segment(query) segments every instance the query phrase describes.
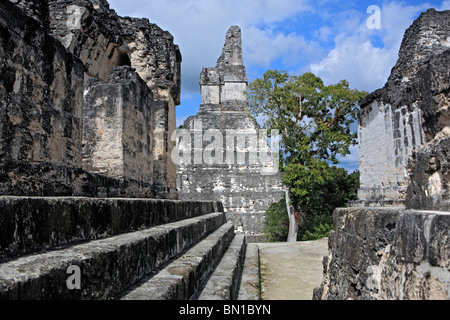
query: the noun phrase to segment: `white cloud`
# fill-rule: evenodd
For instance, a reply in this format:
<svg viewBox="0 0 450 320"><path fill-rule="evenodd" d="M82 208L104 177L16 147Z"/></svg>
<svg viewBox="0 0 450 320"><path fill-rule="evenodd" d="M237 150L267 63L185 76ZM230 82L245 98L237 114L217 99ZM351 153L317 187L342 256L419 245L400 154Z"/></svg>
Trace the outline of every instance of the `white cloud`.
<svg viewBox="0 0 450 320"><path fill-rule="evenodd" d="M375 47L367 40L356 37L348 37L338 44L334 49L330 51L327 57L317 64L311 64L311 71L322 78L327 84L336 83L343 79L347 79L352 87L362 90L372 91L383 86L393 65L393 56L389 49L383 49Z"/></svg>
<svg viewBox="0 0 450 320"><path fill-rule="evenodd" d="M381 7L381 30L368 30L366 23L369 16L351 12L343 15L335 21L337 33L335 37L335 46L323 60L317 63L311 63L310 68L312 72L323 78L326 83L335 83L343 79L349 80L351 86L361 90L372 91L383 87L398 57L398 53L405 30L409 27L420 11L429 8L428 4L413 6L395 2L385 2ZM381 39L383 44L381 48L374 42L376 38Z"/></svg>
<svg viewBox="0 0 450 320"><path fill-rule="evenodd" d="M446 10L450 10L450 0L446 0L442 2L441 6L435 8L436 10L441 11Z"/></svg>
<svg viewBox="0 0 450 320"><path fill-rule="evenodd" d="M322 26L324 27L321 27L317 30L314 32L314 36L320 40L320 41L324 42L328 41L331 36L332 36L334 32L333 32L332 28L331 28L327 26Z"/></svg>
<svg viewBox="0 0 450 320"><path fill-rule="evenodd" d="M269 28L261 29L251 26L244 30L243 43L244 41L244 54L248 63L248 67L255 65L261 66L265 68L270 68L273 62L281 58L285 69L296 66L301 59L309 60L323 50L318 43L313 41L306 41L304 37L295 33L286 34Z"/></svg>
<svg viewBox="0 0 450 320"><path fill-rule="evenodd" d="M266 65L286 53L286 45L298 46L295 42L295 36L289 35L269 33L265 36L258 26L277 23L293 17L309 8L307 0L302 1L294 0L226 0L167 0L163 1L121 0L109 0L111 7L121 15L127 15L137 17L147 17L150 21L167 30L174 36L175 43L179 45L183 56L182 75L182 89L194 93L199 91L198 81L202 67L214 67L222 49L227 29L232 25L240 26L246 41L251 41L253 35L258 36L253 41L254 46L250 52L244 52L245 63L250 65L259 63ZM244 45L249 48L248 42Z"/></svg>

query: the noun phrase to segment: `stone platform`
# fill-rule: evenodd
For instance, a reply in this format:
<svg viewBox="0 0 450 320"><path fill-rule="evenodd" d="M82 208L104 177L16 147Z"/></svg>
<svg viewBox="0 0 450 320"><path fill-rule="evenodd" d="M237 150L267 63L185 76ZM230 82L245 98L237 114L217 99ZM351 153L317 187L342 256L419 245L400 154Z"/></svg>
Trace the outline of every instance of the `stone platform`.
<svg viewBox="0 0 450 320"><path fill-rule="evenodd" d="M246 247L245 236L234 234L234 225L227 223L221 202L199 202L141 199L108 199L53 197L0 197L0 253L0 300L44 300L65 299L76 300L107 299L156 300L204 298L211 299L237 299ZM74 266L80 270L79 288L71 289L67 282L71 276L70 269Z"/></svg>

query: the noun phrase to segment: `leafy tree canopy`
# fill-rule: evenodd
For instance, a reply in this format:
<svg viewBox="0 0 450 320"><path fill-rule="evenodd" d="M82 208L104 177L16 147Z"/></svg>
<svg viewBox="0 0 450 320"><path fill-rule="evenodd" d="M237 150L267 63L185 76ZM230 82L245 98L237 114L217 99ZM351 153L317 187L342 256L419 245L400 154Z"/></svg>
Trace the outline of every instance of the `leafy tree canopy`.
<svg viewBox="0 0 450 320"><path fill-rule="evenodd" d="M350 89L347 81L343 80L336 84L326 86L320 78L311 73L306 73L300 76L291 76L284 72L269 70L260 78L250 83L247 94L251 112L255 117L263 120L265 130L279 130L281 137L280 145L281 149L280 167L284 173L283 177L285 184L289 186L290 201L296 211L305 217L299 233L305 238L317 237L327 232L332 224L331 215L336 207L347 205L348 201L356 199L356 191L359 187L359 173L348 174L344 169L330 166L338 164L338 156L348 156L350 147L357 144L357 133L351 131L351 126L357 118L358 110L358 102L366 96L367 92ZM286 218L281 219L283 202L281 200L267 211L267 230L277 239L284 237L286 228ZM291 218L288 224L293 223Z"/></svg>
<svg viewBox="0 0 450 320"><path fill-rule="evenodd" d="M264 118L264 128L269 130L278 129L281 134L282 167L291 164L309 165L313 159L328 161L337 164L337 155L345 156L349 154L349 146L357 144L357 133L351 131L351 124L356 120L358 109L357 103L366 96L367 92L349 89L349 83L344 79L337 84L326 86L320 78L311 73L306 73L300 76L290 76L285 72L274 70L269 70L261 78L254 81L250 84L247 94L251 111L255 116Z"/></svg>

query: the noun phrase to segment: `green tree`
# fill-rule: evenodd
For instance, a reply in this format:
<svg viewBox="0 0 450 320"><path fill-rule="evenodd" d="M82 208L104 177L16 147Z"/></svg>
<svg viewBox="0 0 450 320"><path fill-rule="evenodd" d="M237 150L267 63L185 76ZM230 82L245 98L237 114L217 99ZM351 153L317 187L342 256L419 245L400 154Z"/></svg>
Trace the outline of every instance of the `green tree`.
<svg viewBox="0 0 450 320"><path fill-rule="evenodd" d="M358 111L358 102L366 96L367 92L350 89L347 81L343 80L334 85L326 86L320 78L311 73L306 73L300 76L291 76L286 73L275 70L269 70L262 77L250 83L247 94L251 111L254 116L264 119L264 128L270 130L278 129L281 135L280 148L281 148L280 167L285 172L284 181L290 190L287 194L291 230L287 241L295 241L297 232L296 226L295 211L300 211L303 215L308 214L304 201L299 199L305 199L312 201L311 191L320 192L312 187L316 183L320 183L326 180L322 173L330 169L328 163L338 164L338 156L344 156L349 154L349 148L357 143L357 133L351 131L351 125L356 119Z"/></svg>
<svg viewBox="0 0 450 320"><path fill-rule="evenodd" d="M333 213L335 208L347 206L349 201L357 200L357 191L359 187L359 172L355 172L348 174L346 169L330 166L322 171L319 179L312 181L305 188L309 191L306 196L299 198L297 194L293 195L294 200L305 213L305 218L299 230L298 238L301 240L315 240L327 236L333 227Z"/></svg>
<svg viewBox="0 0 450 320"><path fill-rule="evenodd" d="M298 178L292 193L292 201L302 208L302 223L298 231L297 240L315 240L327 236L332 229L333 225L332 213L336 207L346 207L349 201L356 200L359 186L359 172L354 172L349 175L345 169L325 165L319 170L306 170L306 172L289 172L289 174L294 174ZM283 199L278 202L271 204L266 212L265 227L264 231L269 237L270 241L285 241L288 236L289 226L289 221L285 199Z"/></svg>
<svg viewBox="0 0 450 320"><path fill-rule="evenodd" d="M264 222L264 232L268 237L271 242L281 242L285 241L288 234L289 228L289 218L287 213L286 202L285 198L279 201L271 203L266 211L266 216Z"/></svg>

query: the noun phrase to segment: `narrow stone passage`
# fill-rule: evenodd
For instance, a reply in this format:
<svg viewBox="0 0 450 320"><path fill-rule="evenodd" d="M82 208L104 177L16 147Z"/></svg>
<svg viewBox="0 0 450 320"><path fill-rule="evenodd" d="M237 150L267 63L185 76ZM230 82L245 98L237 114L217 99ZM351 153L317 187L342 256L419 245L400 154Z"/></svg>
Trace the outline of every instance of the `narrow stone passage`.
<svg viewBox="0 0 450 320"><path fill-rule="evenodd" d="M328 254L328 239L323 239L316 241L311 241L292 243L258 243L260 255L262 300L312 300L313 290L320 285L323 275L323 270L322 261L324 256Z"/></svg>

